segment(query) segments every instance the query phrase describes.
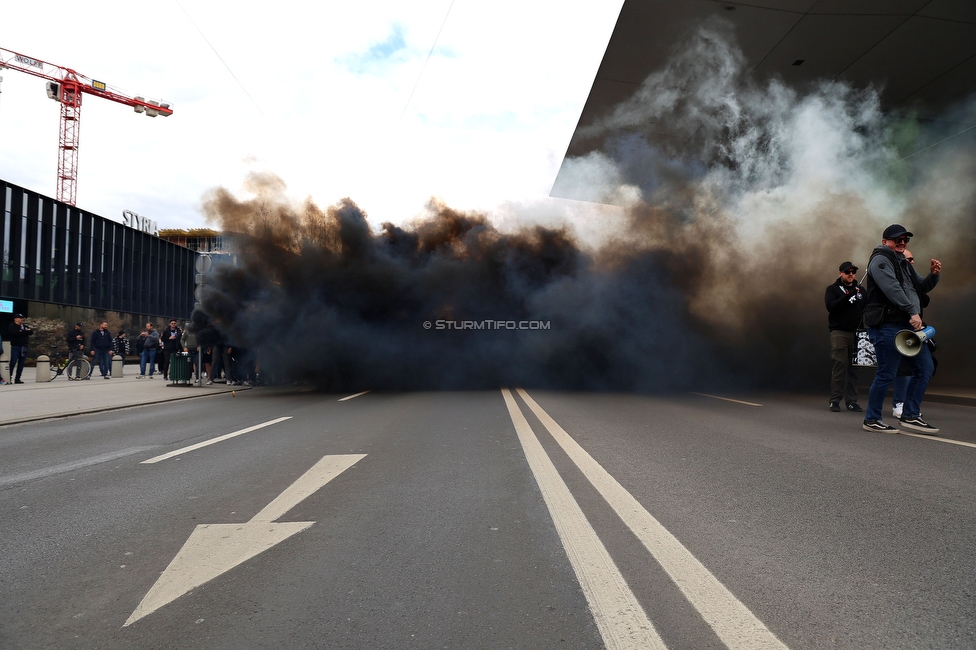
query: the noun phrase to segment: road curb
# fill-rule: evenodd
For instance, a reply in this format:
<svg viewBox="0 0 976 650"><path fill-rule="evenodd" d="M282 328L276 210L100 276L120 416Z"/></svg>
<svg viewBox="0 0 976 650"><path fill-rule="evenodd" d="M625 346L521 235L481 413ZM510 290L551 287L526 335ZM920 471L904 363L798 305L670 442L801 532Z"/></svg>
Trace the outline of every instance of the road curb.
<svg viewBox="0 0 976 650"><path fill-rule="evenodd" d="M158 401L151 402L111 405L61 413L47 414L0 421L0 428L20 424L56 419L60 419L74 416L95 414L124 409L160 405ZM176 397L166 398L165 402L185 401L185 400L217 396L242 390L250 390L254 387L242 386L236 386L232 388L221 389L216 392L196 395L184 395ZM166 387L182 387L175 384L170 384Z"/></svg>

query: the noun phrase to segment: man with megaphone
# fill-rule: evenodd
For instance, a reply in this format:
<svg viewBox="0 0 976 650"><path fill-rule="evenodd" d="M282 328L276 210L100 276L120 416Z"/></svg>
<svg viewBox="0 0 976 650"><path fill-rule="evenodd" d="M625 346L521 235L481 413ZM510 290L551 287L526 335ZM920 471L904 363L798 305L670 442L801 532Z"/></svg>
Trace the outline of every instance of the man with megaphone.
<svg viewBox="0 0 976 650"><path fill-rule="evenodd" d="M913 234L899 224L892 224L884 230L881 244L872 252L866 276L867 297L864 315L869 337L875 347L878 368L868 396L868 406L863 426L865 430L896 434L900 430L882 422L882 409L888 389L892 386L899 365L904 357L913 365L913 373L908 386L900 421L902 428L933 436L940 431L923 420L920 415L920 404L935 367L928 346L922 344L930 333L923 329L921 298L937 285L941 271L941 262L931 258L929 275L923 279L906 259L904 252ZM916 341L906 347L904 334L899 339L899 331L919 332ZM903 356L896 344L896 338L904 348L916 352L914 356Z"/></svg>

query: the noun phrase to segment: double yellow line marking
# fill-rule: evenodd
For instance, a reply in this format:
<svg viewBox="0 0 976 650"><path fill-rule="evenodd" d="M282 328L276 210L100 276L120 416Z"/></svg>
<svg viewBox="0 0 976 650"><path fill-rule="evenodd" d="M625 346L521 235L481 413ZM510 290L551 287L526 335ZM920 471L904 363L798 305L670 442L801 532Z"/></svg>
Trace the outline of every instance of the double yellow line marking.
<svg viewBox="0 0 976 650"><path fill-rule="evenodd" d="M518 394L570 458L677 585L687 599L729 649L787 648L782 642L628 492L574 440L523 389L517 389ZM606 645L609 649L667 648L555 468L521 411L510 390L501 389L506 405L528 461Z"/></svg>

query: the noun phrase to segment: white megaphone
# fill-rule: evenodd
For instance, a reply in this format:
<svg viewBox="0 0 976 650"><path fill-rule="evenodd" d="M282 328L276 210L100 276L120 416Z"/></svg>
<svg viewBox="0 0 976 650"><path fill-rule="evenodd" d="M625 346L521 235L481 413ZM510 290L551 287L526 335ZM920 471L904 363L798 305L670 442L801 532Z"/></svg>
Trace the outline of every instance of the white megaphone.
<svg viewBox="0 0 976 650"><path fill-rule="evenodd" d="M897 333L894 340L896 349L903 355L908 357L912 357L917 355L926 341L935 335L935 327L928 326L918 331L908 330L902 330Z"/></svg>

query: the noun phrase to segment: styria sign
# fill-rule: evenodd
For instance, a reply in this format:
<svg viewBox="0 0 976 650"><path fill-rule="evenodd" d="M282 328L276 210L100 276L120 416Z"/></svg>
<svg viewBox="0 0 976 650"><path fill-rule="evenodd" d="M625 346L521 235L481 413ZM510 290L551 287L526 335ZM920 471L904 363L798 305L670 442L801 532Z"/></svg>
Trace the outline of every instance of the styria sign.
<svg viewBox="0 0 976 650"><path fill-rule="evenodd" d="M124 224L130 227L158 237L159 233L157 222L146 217L141 216L129 210L123 210L123 220Z"/></svg>

